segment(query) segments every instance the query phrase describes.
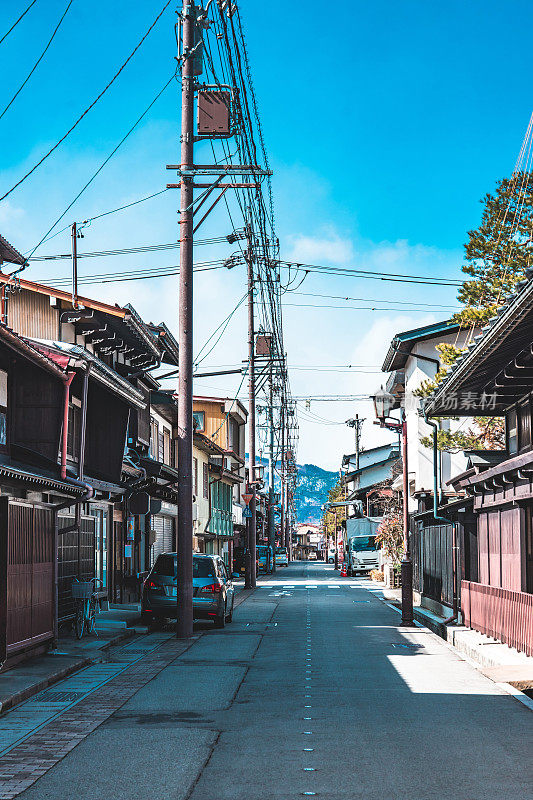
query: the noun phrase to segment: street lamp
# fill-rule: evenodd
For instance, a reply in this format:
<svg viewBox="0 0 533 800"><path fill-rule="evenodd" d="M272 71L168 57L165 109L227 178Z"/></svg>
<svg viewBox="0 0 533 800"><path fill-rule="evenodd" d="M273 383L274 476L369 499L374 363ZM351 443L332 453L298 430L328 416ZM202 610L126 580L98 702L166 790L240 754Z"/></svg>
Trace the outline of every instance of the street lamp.
<svg viewBox="0 0 533 800"><path fill-rule="evenodd" d="M376 417L379 420L381 427L387 427L385 422L394 406L396 397L390 393L386 391L381 387L379 391L375 394L373 398Z"/></svg>
<svg viewBox="0 0 533 800"><path fill-rule="evenodd" d="M408 488L407 424L404 408L401 413L401 421L390 419L389 415L395 404L395 397L381 388L373 398L377 422L381 427L401 434L402 440L403 501L403 556L401 564L402 592L402 624L408 626L413 625L413 568L410 554L409 535Z"/></svg>

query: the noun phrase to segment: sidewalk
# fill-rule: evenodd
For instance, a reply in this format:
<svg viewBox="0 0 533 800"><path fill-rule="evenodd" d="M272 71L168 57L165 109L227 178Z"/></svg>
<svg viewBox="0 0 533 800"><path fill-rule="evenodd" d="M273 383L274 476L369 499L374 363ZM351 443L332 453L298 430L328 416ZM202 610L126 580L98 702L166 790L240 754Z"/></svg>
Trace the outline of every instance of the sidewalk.
<svg viewBox="0 0 533 800"><path fill-rule="evenodd" d="M0 674L0 714L38 693L49 686L90 664L104 659L106 648L132 637L138 632L146 632L147 628L133 627L140 619L140 613L132 605L121 607L113 607L108 611L101 612L97 618L98 637L89 634L78 640L69 626L60 630L58 647L44 655L29 659Z"/></svg>
<svg viewBox="0 0 533 800"><path fill-rule="evenodd" d="M105 651L116 644L140 634L148 633L148 628L140 623L140 603L119 605L111 604L109 610L103 611L97 616L97 626L98 637L89 634L78 640L69 626L61 630L57 649L49 652L45 655L29 659L0 674L0 715L57 682L90 664L105 660ZM235 605L236 609L252 592L245 590L243 585L236 585Z"/></svg>
<svg viewBox="0 0 533 800"><path fill-rule="evenodd" d="M461 654L475 663L481 672L496 683L505 683L521 691L533 689L533 658L499 641L459 624L445 624L444 618L421 606L413 606L414 619L445 640ZM388 589L384 583L372 582L372 586L381 589L384 599L400 609L401 603L401 589Z"/></svg>

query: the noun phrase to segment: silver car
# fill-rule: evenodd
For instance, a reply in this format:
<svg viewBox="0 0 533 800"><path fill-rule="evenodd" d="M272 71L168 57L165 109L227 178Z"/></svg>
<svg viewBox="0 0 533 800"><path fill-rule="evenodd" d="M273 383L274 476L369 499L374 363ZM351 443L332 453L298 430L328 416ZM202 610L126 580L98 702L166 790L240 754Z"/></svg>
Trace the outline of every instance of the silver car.
<svg viewBox="0 0 533 800"><path fill-rule="evenodd" d="M193 613L195 618L212 620L216 627L223 628L227 622L232 622L234 602L234 589L231 577L223 561L219 556L209 555L193 555ZM162 553L157 558L143 585L141 601L141 609L143 621L150 622L165 618L176 619L176 606L177 582L176 578L177 560L177 553Z"/></svg>

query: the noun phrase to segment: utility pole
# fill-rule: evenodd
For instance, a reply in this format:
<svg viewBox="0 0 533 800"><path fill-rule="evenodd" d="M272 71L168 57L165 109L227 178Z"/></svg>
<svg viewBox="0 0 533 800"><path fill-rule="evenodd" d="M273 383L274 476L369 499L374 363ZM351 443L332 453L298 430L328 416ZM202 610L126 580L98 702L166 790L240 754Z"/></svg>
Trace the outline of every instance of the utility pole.
<svg viewBox="0 0 533 800"><path fill-rule="evenodd" d="M192 482L193 400L193 206L194 192L192 176L180 174L180 252L179 299L179 378L178 401L178 503L179 511L177 524L177 638L188 638L193 635L192 574L193 487ZM183 49L182 74L181 145L181 170L193 171L194 166L194 63L191 53L194 49L195 7L191 0L183 0L182 11Z"/></svg>
<svg viewBox="0 0 533 800"><path fill-rule="evenodd" d="M335 549L334 562L334 569L336 570L339 568L338 549L337 521L337 510L335 507L334 514L334 545Z"/></svg>
<svg viewBox="0 0 533 800"><path fill-rule="evenodd" d="M252 589L256 588L256 563L257 521L256 506L255 463L256 414L255 403L255 342L254 319L254 298L253 241L250 210L246 227L247 241L247 251L246 255L248 288L248 342L249 372L249 410L248 423L249 445L248 478L252 495L249 506L251 515L247 520L247 542L245 568L245 589Z"/></svg>
<svg viewBox="0 0 533 800"><path fill-rule="evenodd" d="M404 408L402 411L401 431L402 437L402 463L403 471L402 475L403 495L403 528L404 550L403 558L401 564L402 590L402 625L407 626L413 625L413 566L410 553L409 532L409 484L408 461L407 430L407 420Z"/></svg>
<svg viewBox="0 0 533 800"><path fill-rule="evenodd" d="M272 573L276 573L275 554L275 531L274 508L274 425L273 402L273 376L272 353L270 355L270 386L269 409L269 490L268 539L270 545L272 549Z"/></svg>
<svg viewBox="0 0 533 800"><path fill-rule="evenodd" d="M355 417L346 421L346 424L350 427L354 428L355 434L355 444L356 466L357 471L360 467L360 443L362 426L366 419L360 419L357 413Z"/></svg>
<svg viewBox="0 0 533 800"><path fill-rule="evenodd" d="M282 547L287 547L286 532L285 528L286 516L285 478L285 436L286 432L285 425L285 421L286 417L284 409L286 404L282 401L281 406L281 471L281 486L280 484L281 496L280 543Z"/></svg>
<svg viewBox="0 0 533 800"><path fill-rule="evenodd" d="M78 234L77 227L77 223L73 222L71 226L72 261L72 305L74 309L78 307L77 297L78 295L78 284L77 261L77 238Z"/></svg>

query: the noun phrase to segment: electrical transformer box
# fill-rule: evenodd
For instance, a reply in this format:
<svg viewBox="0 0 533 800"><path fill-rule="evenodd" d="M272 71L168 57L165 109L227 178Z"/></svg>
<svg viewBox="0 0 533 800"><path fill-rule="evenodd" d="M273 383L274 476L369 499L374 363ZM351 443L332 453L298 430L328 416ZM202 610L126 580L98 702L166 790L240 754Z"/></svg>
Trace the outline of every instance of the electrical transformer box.
<svg viewBox="0 0 533 800"><path fill-rule="evenodd" d="M198 92L197 117L197 135L213 138L231 136L231 96L229 91L220 91L202 90Z"/></svg>

